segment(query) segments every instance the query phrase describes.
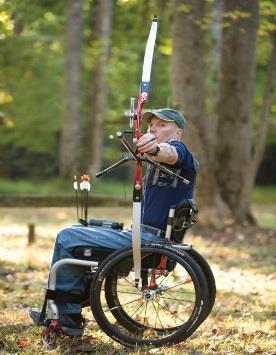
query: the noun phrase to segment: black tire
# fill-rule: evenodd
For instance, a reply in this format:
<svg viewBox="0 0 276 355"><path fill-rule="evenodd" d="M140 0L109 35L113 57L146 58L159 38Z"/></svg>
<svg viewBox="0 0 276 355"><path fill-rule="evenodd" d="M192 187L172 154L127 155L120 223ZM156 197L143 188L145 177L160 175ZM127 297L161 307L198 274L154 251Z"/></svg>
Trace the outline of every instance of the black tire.
<svg viewBox="0 0 276 355"><path fill-rule="evenodd" d="M191 248L191 249L185 251L184 253L186 253L192 257L199 266L204 274L206 280L208 285L209 295L208 309L206 317L203 320L210 314L214 305L216 297L216 284L214 276L209 264L208 263L203 257L200 253L198 253L195 249Z"/></svg>
<svg viewBox="0 0 276 355"><path fill-rule="evenodd" d="M170 247L163 245L156 244L149 246L143 246L141 250L142 259L149 256L157 255L175 263L174 267L164 275L160 275L155 281L156 286L142 289L135 287L133 273L132 248L127 248L115 252L100 265L96 278L93 282L91 289L91 306L93 314L101 329L114 340L128 346L143 345L152 345L159 346L170 343L177 343L187 338L200 324L208 306L209 291L202 271L190 256ZM148 280L152 275L150 269L143 268L142 261L142 273L148 272ZM176 281L176 270L182 273L182 281ZM173 305L177 310L173 310Z"/></svg>

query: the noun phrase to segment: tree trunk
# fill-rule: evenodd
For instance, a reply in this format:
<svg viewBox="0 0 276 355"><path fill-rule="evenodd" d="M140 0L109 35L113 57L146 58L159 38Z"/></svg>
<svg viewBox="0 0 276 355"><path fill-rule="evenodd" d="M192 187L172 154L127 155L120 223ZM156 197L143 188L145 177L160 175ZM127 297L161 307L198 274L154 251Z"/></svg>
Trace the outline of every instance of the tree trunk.
<svg viewBox="0 0 276 355"><path fill-rule="evenodd" d="M65 94L64 99L65 107L64 118L61 135L60 152L60 175L63 177L68 177L72 175L75 175L78 168L78 150L80 143L80 116L81 94L80 90L81 70L82 28L83 30L83 13L82 8L83 4L83 0L68 0L66 36L65 39Z"/></svg>
<svg viewBox="0 0 276 355"><path fill-rule="evenodd" d="M102 168L103 148L103 128L106 113L107 97L107 91L106 72L108 61L110 46L111 19L112 17L112 0L95 0L93 4L92 29L92 40L91 42L94 56L91 77L91 116L89 132L89 146L88 159L89 163L88 170L92 176Z"/></svg>
<svg viewBox="0 0 276 355"><path fill-rule="evenodd" d="M242 186L241 195L241 200L245 203L245 207L242 203L240 206L240 210L242 211L247 208L246 204L250 197L250 193L254 185L255 180L258 168L260 164L263 157L265 147L267 130L268 126L269 112L272 100L273 88L275 88L276 78L276 33L274 32L273 36L273 40L271 53L270 58L268 65L266 83L264 88L263 97L263 102L260 115L259 120L258 126L256 132L256 136L254 140L254 145L253 154L245 173L246 174L245 179L247 183ZM251 215L250 210L248 210L248 217L249 221L253 221Z"/></svg>
<svg viewBox="0 0 276 355"><path fill-rule="evenodd" d="M171 75L172 97L173 106L182 111L187 119L187 133L184 131L184 141L193 152L200 163L200 172L198 177L197 190L197 200L201 211L200 216L201 223L206 223L215 225L219 225L223 224L225 219L229 217L229 211L227 207L220 197L216 179L214 172L214 167L212 157L211 145L207 135L208 129L206 122L204 110L204 71L203 56L204 52L203 33L201 25L204 16L205 4L204 0L195 1L191 0L175 0L173 3L173 23L172 30L173 46Z"/></svg>
<svg viewBox="0 0 276 355"><path fill-rule="evenodd" d="M252 133L251 124L253 103L255 64L255 56L256 34L258 23L258 0L228 0L224 2L224 10L226 14L243 14L234 19L230 15L223 30L222 37L222 45L221 62L219 80L219 95L217 108L218 118L217 151L217 174L222 197L230 208L234 216L236 222L242 222L248 220L250 200L250 189L244 188L249 184L247 170L251 161L252 139Z"/></svg>

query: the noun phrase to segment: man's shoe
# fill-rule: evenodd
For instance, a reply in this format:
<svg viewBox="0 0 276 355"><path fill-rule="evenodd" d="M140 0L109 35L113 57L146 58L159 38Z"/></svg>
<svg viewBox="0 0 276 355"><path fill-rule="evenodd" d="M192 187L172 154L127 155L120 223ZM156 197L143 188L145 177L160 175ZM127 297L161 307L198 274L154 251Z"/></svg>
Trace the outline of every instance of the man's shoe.
<svg viewBox="0 0 276 355"><path fill-rule="evenodd" d="M61 327L64 333L71 336L82 336L84 331L85 323L85 319L81 314L77 313L73 314L61 314L60 317Z"/></svg>
<svg viewBox="0 0 276 355"><path fill-rule="evenodd" d="M73 314L61 314L59 319L61 324L61 328L64 333L71 336L82 336L84 331L85 323L85 318L83 318L81 314L77 313ZM40 326L48 326L50 322L50 320L46 320L40 321L40 319L41 311L37 308L32 308L29 312L30 316L34 322Z"/></svg>
<svg viewBox="0 0 276 355"><path fill-rule="evenodd" d="M41 311L40 309L36 308L32 308L29 312L29 314L32 319L37 325L42 326L47 326L47 321L45 319L41 321L40 319Z"/></svg>

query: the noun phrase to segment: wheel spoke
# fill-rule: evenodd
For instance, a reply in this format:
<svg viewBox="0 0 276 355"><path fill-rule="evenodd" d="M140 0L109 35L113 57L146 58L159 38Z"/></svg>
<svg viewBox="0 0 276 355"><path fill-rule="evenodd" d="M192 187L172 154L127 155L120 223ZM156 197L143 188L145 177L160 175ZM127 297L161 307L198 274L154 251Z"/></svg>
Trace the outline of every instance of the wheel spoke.
<svg viewBox="0 0 276 355"><path fill-rule="evenodd" d="M157 328L157 319L158 319L162 329L163 327L161 320L159 316L159 312L158 309L157 311L154 303L152 300L152 305L153 307L156 311L156 315L155 328ZM158 307L159 309L159 305L157 302Z"/></svg>
<svg viewBox="0 0 276 355"><path fill-rule="evenodd" d="M163 290L167 290L166 291L173 288L186 284L189 282L191 282L191 278L189 276L189 280L185 280L174 284L169 287L167 287ZM192 293L192 291L185 291L185 293Z"/></svg>
<svg viewBox="0 0 276 355"><path fill-rule="evenodd" d="M134 299L119 305L117 305L111 308L107 308L109 309L104 312L106 312L114 310L119 308L123 308L122 307L132 303L136 302L142 298L137 298L135 299Z"/></svg>
<svg viewBox="0 0 276 355"><path fill-rule="evenodd" d="M182 318L178 317L177 315L167 308L163 306L163 305L156 301L153 301L159 304L165 311L171 314L171 316L172 316L179 319L180 321L185 322Z"/></svg>

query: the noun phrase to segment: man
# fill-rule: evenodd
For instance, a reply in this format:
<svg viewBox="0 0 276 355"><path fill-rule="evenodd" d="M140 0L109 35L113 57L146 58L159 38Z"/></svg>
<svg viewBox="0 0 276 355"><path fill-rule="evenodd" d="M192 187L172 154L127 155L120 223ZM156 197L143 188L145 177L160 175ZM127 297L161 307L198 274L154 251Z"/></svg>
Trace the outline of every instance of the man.
<svg viewBox="0 0 276 355"><path fill-rule="evenodd" d="M136 143L138 151L161 163L166 164L169 169L190 181L189 185L184 184L153 165L149 165L146 173L142 203L141 238L142 242L153 241L161 241L165 233L169 209L171 205L175 205L184 199L192 199L193 191L198 164L186 146L181 142L185 121L182 114L170 108L165 108L152 112L145 112L141 118L148 123L148 131ZM64 258L74 258L73 249L78 246L102 247L116 249L132 245L132 233L130 229L120 231L109 228L92 228L79 225L66 228L58 233L53 254L52 264ZM85 291L84 276L84 268L71 265L66 265L61 267L57 275L57 290L68 292L72 294L81 294ZM63 331L69 335L83 335L84 323L81 314L81 305L74 303L57 303ZM32 309L29 314L36 323L42 324L39 320L40 310Z"/></svg>

